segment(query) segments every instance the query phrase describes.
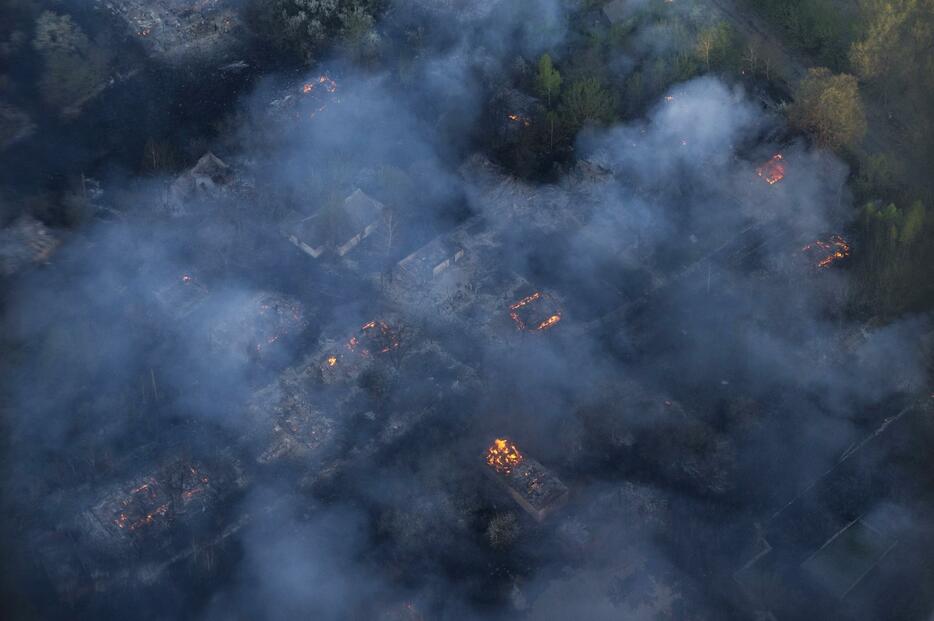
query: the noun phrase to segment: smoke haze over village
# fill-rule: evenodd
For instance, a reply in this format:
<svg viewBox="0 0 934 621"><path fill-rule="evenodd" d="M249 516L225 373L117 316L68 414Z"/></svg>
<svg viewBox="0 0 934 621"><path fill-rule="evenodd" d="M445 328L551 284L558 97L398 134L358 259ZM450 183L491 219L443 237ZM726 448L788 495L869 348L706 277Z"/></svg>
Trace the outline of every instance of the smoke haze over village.
<svg viewBox="0 0 934 621"><path fill-rule="evenodd" d="M747 36L737 25L721 53L693 42L731 19L717 1L623 2L402 0L313 2L31 2L15 9L17 16L70 15L71 27L57 22L59 47L15 48L13 33L45 26L3 27L9 58L28 57L0 104L5 125L0 260L2 279L2 594L11 619L550 619L926 619L932 612L934 489L927 447L934 434L930 309L921 300L894 310L870 284L901 282L882 265L880 239L907 239L907 224L877 234L867 215L860 156L801 128L786 85L728 52ZM22 86L68 46L100 86L49 98L46 76ZM907 242L898 259L929 256Z"/></svg>

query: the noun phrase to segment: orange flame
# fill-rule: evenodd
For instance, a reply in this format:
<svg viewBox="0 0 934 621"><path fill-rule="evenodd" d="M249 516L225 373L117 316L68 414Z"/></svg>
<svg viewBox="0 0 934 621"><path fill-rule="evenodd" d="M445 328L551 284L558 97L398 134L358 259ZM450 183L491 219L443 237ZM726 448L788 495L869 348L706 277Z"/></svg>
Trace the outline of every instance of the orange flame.
<svg viewBox="0 0 934 621"><path fill-rule="evenodd" d="M540 292L536 292L518 301L510 306L510 310L514 311L519 309L541 298L543 294Z"/></svg>
<svg viewBox="0 0 934 621"><path fill-rule="evenodd" d="M827 241L819 240L805 246L801 251L806 253L815 252L819 253L820 257L817 262L817 267L820 269L827 268L835 262L850 256L851 251L849 243L839 234L834 234L829 237Z"/></svg>
<svg viewBox="0 0 934 621"><path fill-rule="evenodd" d="M119 528L127 530L131 532L141 527L151 525L155 520L157 516L163 516L167 514L169 509L168 504L163 504L136 521L130 521L129 516L125 513L121 512L114 522Z"/></svg>
<svg viewBox="0 0 934 621"><path fill-rule="evenodd" d="M785 175L785 167L782 154L778 153L773 156L768 162L757 168L756 172L758 176L762 177L769 185L774 185L783 179Z"/></svg>
<svg viewBox="0 0 934 621"><path fill-rule="evenodd" d="M302 85L301 89L302 95L311 95L315 96L323 91L325 95L337 93L338 87L337 82L326 75L322 75L317 78ZM328 103L326 102L321 104L309 113L309 118L313 118L327 108Z"/></svg>
<svg viewBox="0 0 934 621"><path fill-rule="evenodd" d="M531 123L529 119L517 114L508 114L507 117L509 120L514 122L519 123L526 127L530 126Z"/></svg>
<svg viewBox="0 0 934 621"><path fill-rule="evenodd" d="M334 367L337 363L338 359L336 355L331 355L327 357L326 362L329 367Z"/></svg>
<svg viewBox="0 0 934 621"><path fill-rule="evenodd" d="M384 354L399 347L400 342L396 334L386 322L379 320L372 320L363 325L360 330L360 336L351 337L346 345L348 349L366 357L376 354ZM361 344L366 341L362 348Z"/></svg>
<svg viewBox="0 0 934 621"><path fill-rule="evenodd" d="M487 451L486 461L497 473L508 474L523 461L523 457L514 443L506 439L496 439Z"/></svg>
<svg viewBox="0 0 934 621"><path fill-rule="evenodd" d="M542 292L538 291L510 305L510 316L520 330L529 329L519 313L519 310L544 298ZM561 319L561 313L556 311L547 318L536 325L532 330L537 331L547 330L557 324Z"/></svg>
<svg viewBox="0 0 934 621"><path fill-rule="evenodd" d="M317 88L322 87L327 93L333 93L337 91L337 83L332 79L325 75L321 75L315 80L303 84L302 89L302 94L308 94L314 92Z"/></svg>
<svg viewBox="0 0 934 621"><path fill-rule="evenodd" d="M536 328L536 330L544 330L549 328L553 326L558 323L561 319L560 314L554 314L547 319L541 322Z"/></svg>
<svg viewBox="0 0 934 621"><path fill-rule="evenodd" d="M188 503L194 496L207 492L208 476L200 472L192 465L187 465L191 478L186 477L183 483L183 488L176 501L171 498L165 499L164 495L160 493L160 482L154 477L149 477L146 481L131 489L128 495L119 502L122 509L117 512L113 520L113 524L122 530L133 532L141 528L150 526L155 523L158 518L169 515L179 500L183 503ZM160 495L164 501L160 502Z"/></svg>

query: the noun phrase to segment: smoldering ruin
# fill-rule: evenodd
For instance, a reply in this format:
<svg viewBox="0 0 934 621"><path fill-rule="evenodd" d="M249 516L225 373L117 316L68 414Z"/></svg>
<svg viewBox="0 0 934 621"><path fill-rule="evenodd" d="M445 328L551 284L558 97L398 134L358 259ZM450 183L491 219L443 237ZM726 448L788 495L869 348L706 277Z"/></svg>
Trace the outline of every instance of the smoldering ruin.
<svg viewBox="0 0 934 621"><path fill-rule="evenodd" d="M628 119L581 125L564 157L534 174L518 166L531 135L554 141L543 98L526 85L529 60L573 46L569 3L391 2L378 21L383 33L419 32L418 53L397 60L405 71L365 63L339 48L302 71L240 67L244 21L236 2L106 2L101 6L159 72L183 65L222 84L236 73L249 85L223 95L229 115L218 131L190 147L173 170L139 175L104 159L72 195L91 216L78 227L50 226L26 215L10 218L0 234L4 325L3 592L12 618L501 619L922 618L931 608L932 500L928 443L934 436L930 373L932 333L924 314L884 322L857 314L846 302L858 243L846 162L785 126L776 102L747 85L713 73L676 83ZM589 17L606 30L630 17L616 1Z"/></svg>

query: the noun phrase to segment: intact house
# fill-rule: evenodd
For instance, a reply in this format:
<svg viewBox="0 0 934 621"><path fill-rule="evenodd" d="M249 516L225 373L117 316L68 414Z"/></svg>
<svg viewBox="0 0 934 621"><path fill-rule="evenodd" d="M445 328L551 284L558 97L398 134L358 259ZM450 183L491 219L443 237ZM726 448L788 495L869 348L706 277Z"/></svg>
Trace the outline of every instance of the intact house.
<svg viewBox="0 0 934 621"><path fill-rule="evenodd" d="M235 197L247 195L251 192L252 182L245 179L232 167L211 152L206 152L192 168L177 177L168 189L164 206L169 215L174 217L191 215L207 206L221 204Z"/></svg>
<svg viewBox="0 0 934 621"><path fill-rule="evenodd" d="M455 240L445 237L438 237L400 261L397 266L400 272L414 281L421 282L429 282L438 277L449 268L462 260L465 255L465 248Z"/></svg>
<svg viewBox="0 0 934 621"><path fill-rule="evenodd" d="M339 204L331 208L323 208L311 216L303 217L294 214L282 225L282 233L291 243L316 260L326 253L331 253L339 257L343 257L379 229L385 210L385 206L358 188Z"/></svg>

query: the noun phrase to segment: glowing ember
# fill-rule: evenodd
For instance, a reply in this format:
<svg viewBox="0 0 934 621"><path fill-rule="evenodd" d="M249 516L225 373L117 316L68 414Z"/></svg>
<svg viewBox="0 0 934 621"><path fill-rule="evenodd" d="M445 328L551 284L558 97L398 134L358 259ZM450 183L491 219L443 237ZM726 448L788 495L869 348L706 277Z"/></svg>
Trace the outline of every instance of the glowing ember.
<svg viewBox="0 0 934 621"><path fill-rule="evenodd" d="M559 314L554 314L547 319L543 321L537 326L536 330L544 330L549 328L553 326L559 322L561 318Z"/></svg>
<svg viewBox="0 0 934 621"><path fill-rule="evenodd" d="M337 83L332 79L325 75L321 75L315 80L305 83L302 87L303 94L308 94L314 92L317 88L322 88L329 93L334 93L337 89Z"/></svg>
<svg viewBox="0 0 934 621"><path fill-rule="evenodd" d="M337 364L338 360L337 356L333 355L329 355L326 360L327 366L332 367L333 367Z"/></svg>
<svg viewBox="0 0 934 621"><path fill-rule="evenodd" d="M487 451L486 462L499 473L508 474L523 461L523 457L515 444L506 439L496 439Z"/></svg>
<svg viewBox="0 0 934 621"><path fill-rule="evenodd" d="M132 520L126 513L121 512L114 522L119 528L124 529L131 532L136 530L141 527L151 525L157 517L165 516L169 509L168 503L156 508L142 517L136 520Z"/></svg>
<svg viewBox="0 0 934 621"><path fill-rule="evenodd" d="M508 114L507 117L510 121L521 124L526 127L530 126L531 123L529 119L517 114Z"/></svg>
<svg viewBox="0 0 934 621"><path fill-rule="evenodd" d="M851 251L849 243L840 235L834 234L829 237L826 241L822 240L818 240L805 246L801 251L807 254L816 256L817 261L816 265L820 269L827 268L835 262L850 256Z"/></svg>
<svg viewBox="0 0 934 621"><path fill-rule="evenodd" d="M552 327L562 320L560 311L555 310L544 315L540 314L540 306L547 303L547 298L540 290L510 305L510 316L520 330L529 331L543 331Z"/></svg>
<svg viewBox="0 0 934 621"><path fill-rule="evenodd" d="M299 332L305 325L302 306L296 301L274 296L262 300L259 304L256 328L257 334L256 351L260 351L266 346L274 344L282 337Z"/></svg>
<svg viewBox="0 0 934 621"><path fill-rule="evenodd" d="M187 489L183 490L181 497L183 501L187 503L195 496L204 493L206 489L205 485L209 483L209 478L205 475L201 473L193 466L189 465L188 468L191 476L186 483Z"/></svg>
<svg viewBox="0 0 934 621"><path fill-rule="evenodd" d="M206 473L198 466L179 460L165 466L158 471L105 500L100 506L91 510L98 520L112 525L116 531L132 537L144 536L148 533L170 527L179 516L203 510L216 494Z"/></svg>
<svg viewBox="0 0 934 621"><path fill-rule="evenodd" d="M783 156L779 153L774 155L771 159L756 170L757 175L763 178L769 185L773 185L783 179L785 175L785 165L783 160Z"/></svg>
<svg viewBox="0 0 934 621"><path fill-rule="evenodd" d="M143 508L147 506L151 506L157 502L162 492L153 478L149 480L132 489L127 497L120 501L121 509L112 522L119 528L131 532L145 526L151 525L157 517L166 515L169 509L168 503L163 503L151 508Z"/></svg>
<svg viewBox="0 0 934 621"><path fill-rule="evenodd" d="M536 292L528 296L511 305L510 308L512 310L517 310L541 298L542 296L541 292Z"/></svg>
<svg viewBox="0 0 934 621"><path fill-rule="evenodd" d="M360 335L352 337L347 344L347 348L351 351L356 352L365 357L375 354L384 354L399 347L400 343L395 333L387 323L375 319L363 325L360 330Z"/></svg>
<svg viewBox="0 0 934 621"><path fill-rule="evenodd" d="M332 95L337 92L338 88L336 81L326 75L322 75L311 81L304 83L301 88L301 93L306 96L310 96L319 102L321 97ZM326 102L321 104L309 113L309 118L313 118L318 114L327 108L328 103Z"/></svg>

